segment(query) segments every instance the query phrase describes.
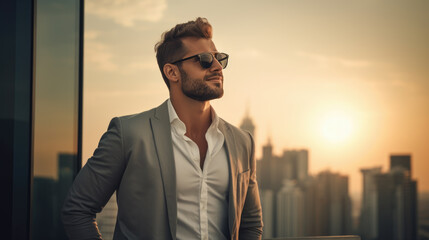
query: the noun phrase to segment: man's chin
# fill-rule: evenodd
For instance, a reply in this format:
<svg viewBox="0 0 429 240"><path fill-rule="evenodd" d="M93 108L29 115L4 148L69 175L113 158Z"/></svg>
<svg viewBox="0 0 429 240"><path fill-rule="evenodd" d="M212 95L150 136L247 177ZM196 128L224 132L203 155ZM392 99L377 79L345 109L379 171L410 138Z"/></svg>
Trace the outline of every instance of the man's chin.
<svg viewBox="0 0 429 240"><path fill-rule="evenodd" d="M214 82L212 83L215 87L219 88L222 88L223 87L222 82Z"/></svg>
<svg viewBox="0 0 429 240"><path fill-rule="evenodd" d="M214 93L212 94L201 95L185 94L188 97L194 100L202 102L208 101L221 98L221 96L222 98L224 93L222 89L222 91L215 94Z"/></svg>

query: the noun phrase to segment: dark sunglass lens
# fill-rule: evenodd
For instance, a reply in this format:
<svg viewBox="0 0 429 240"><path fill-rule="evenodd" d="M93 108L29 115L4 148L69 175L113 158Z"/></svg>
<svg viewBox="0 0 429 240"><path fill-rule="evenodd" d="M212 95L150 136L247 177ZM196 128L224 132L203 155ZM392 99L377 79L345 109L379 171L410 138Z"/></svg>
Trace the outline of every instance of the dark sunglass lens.
<svg viewBox="0 0 429 240"><path fill-rule="evenodd" d="M228 63L228 55L224 53L217 53L216 55L216 59L218 60L222 67L222 68L226 68L226 67Z"/></svg>
<svg viewBox="0 0 429 240"><path fill-rule="evenodd" d="M202 53L204 54L200 54L199 57L200 63L203 68L210 68L212 64L213 60L213 56L209 53Z"/></svg>

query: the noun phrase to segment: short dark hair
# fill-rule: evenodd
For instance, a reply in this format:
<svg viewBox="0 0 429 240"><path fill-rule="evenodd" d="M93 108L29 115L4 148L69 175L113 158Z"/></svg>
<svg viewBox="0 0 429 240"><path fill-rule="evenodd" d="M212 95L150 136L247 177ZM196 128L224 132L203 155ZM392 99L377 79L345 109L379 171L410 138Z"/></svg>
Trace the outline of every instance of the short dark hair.
<svg viewBox="0 0 429 240"><path fill-rule="evenodd" d="M178 24L170 30L163 33L160 41L155 45L155 49L157 61L164 80L168 88L170 88L169 80L165 75L163 71L164 65L180 59L185 55L186 51L181 39L187 37L192 37L210 39L212 38L212 28L210 24L206 18L198 17L195 21L191 21L184 23Z"/></svg>

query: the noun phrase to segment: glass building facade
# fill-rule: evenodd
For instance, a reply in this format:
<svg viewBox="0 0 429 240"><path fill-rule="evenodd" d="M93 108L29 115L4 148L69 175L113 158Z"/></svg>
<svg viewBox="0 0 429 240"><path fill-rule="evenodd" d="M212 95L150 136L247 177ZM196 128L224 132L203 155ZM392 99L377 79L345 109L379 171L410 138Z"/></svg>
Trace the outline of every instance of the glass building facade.
<svg viewBox="0 0 429 240"><path fill-rule="evenodd" d="M1 107L0 111L1 153L2 166L0 183L6 194L0 212L4 217L6 223L2 225L2 239L67 239L60 221L60 212L64 199L73 180L81 166L82 93L83 49L83 0L67 0L63 1L49 0L6 0L0 2L0 28L2 32L0 48L0 85L0 95Z"/></svg>

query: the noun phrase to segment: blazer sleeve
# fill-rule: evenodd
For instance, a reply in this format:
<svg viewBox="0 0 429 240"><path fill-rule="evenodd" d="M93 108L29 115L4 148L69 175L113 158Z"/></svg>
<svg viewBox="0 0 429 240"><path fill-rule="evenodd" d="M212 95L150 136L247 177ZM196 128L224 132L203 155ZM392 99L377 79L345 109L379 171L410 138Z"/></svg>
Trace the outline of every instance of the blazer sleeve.
<svg viewBox="0 0 429 240"><path fill-rule="evenodd" d="M65 200L62 210L62 219L65 230L70 239L102 239L96 223L96 213L100 212L118 186L125 168L121 122L120 118L113 118L110 123L107 132L104 133L95 152L78 174Z"/></svg>
<svg viewBox="0 0 429 240"><path fill-rule="evenodd" d="M239 231L239 239L247 240L258 239L262 238L263 225L262 218L262 210L259 193L258 186L256 178L256 166L254 142L252 136L249 134L251 142L251 153L249 162L250 164L250 168L249 183L246 197L242 213L240 226Z"/></svg>

